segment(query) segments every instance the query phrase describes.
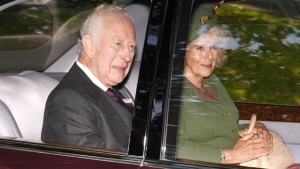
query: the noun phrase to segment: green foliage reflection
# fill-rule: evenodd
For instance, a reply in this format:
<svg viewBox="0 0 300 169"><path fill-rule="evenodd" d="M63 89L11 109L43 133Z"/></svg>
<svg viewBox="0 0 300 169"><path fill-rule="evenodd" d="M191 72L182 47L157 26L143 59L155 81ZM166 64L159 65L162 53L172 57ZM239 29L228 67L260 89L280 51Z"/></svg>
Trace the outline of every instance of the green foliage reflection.
<svg viewBox="0 0 300 169"><path fill-rule="evenodd" d="M299 54L300 50L300 20L287 18L265 10L254 8L250 6L234 5L223 5L218 11L219 19L220 23L228 30L230 38L229 42L228 51L229 60L223 68L215 71L222 81L234 101L265 103L295 105L300 105L300 58Z"/></svg>

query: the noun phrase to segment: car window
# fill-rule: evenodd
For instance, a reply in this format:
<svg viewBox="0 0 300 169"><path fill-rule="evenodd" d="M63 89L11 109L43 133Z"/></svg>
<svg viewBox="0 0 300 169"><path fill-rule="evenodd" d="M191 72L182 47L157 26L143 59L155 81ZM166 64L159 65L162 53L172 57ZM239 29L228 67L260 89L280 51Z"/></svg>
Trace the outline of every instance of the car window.
<svg viewBox="0 0 300 169"><path fill-rule="evenodd" d="M219 17L218 22L228 33L226 54L229 58L221 69L215 69L214 73L224 86L234 102L295 106L299 108L300 78L299 67L300 59L297 55L300 50L300 34L299 7L299 3L292 1L277 1L276 3L272 1L244 1L235 1L222 4L216 12ZM193 11L199 7L208 8L212 7L214 3L193 2L182 4L177 13L180 13L175 25L175 35L174 50L172 54L172 63L170 69L169 101L167 105L168 112L165 118L167 124L165 130L166 135L163 148L164 152L162 158L172 160L176 159L176 151L178 144L177 136L179 112L184 98L181 96L182 86L184 80L183 73L184 59L188 36L185 32L188 32L188 26L190 22ZM192 111L197 112L197 108Z"/></svg>
<svg viewBox="0 0 300 169"><path fill-rule="evenodd" d="M300 105L300 98L298 93L300 93L300 76L298 63L300 62L300 58L296 56L300 47L300 28L299 13L293 8L285 8L284 5L298 5L292 1L285 2L281 1L278 3L266 1L247 1L243 2L237 2L225 4L216 12L220 15L220 23L225 25L229 33L230 41L228 48L227 54L229 58L224 69L217 70L216 73L223 83L234 101L245 102L266 103L290 105Z"/></svg>
<svg viewBox="0 0 300 169"><path fill-rule="evenodd" d="M79 31L81 24L88 12L96 6L104 2L111 3L110 0L105 1L101 0L84 2L61 0L63 1L21 1L1 10L0 19L1 19L0 32L0 56L1 60L0 65L0 72L20 72L24 70L28 70L43 71L76 43L77 43L79 36Z"/></svg>
<svg viewBox="0 0 300 169"><path fill-rule="evenodd" d="M69 65L74 65L74 56L66 55L70 50L76 48L71 53L78 57L78 47L79 31L83 22L91 10L101 4L113 4L122 8L131 16L136 30L136 36L138 45L134 62L130 76L127 78L126 87L121 91L123 95L131 99L135 93L146 31L150 9L151 2L147 0L143 1L117 1L106 0L82 1L71 1L67 0L49 1L24 0L24 1L13 2L0 7L0 18L1 22L0 29L0 103L0 112L0 127L3 129L0 133L0 137L16 138L20 137L30 142L41 142L41 132L46 101L49 94L59 82L66 72L59 71ZM45 71L49 66L61 61L62 57L64 59L52 69L50 73Z"/></svg>
<svg viewBox="0 0 300 169"><path fill-rule="evenodd" d="M1 36L0 37L0 51L1 61L0 66L1 72L12 72L24 67L37 69L41 69L42 64L47 57L49 52L51 48L51 44L48 42L51 41L53 33L53 27L52 29L53 21L51 12L45 4L34 3L29 1L30 2L23 2L3 10L0 15L2 23L0 27ZM31 55L33 52L37 52L36 56ZM40 47L44 50L39 50ZM18 64L18 66L14 65Z"/></svg>

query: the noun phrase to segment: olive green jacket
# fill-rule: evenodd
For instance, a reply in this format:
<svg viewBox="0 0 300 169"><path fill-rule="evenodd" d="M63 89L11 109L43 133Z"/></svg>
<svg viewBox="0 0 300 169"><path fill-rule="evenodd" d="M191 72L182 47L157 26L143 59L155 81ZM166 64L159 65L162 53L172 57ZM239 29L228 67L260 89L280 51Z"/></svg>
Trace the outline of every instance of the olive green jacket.
<svg viewBox="0 0 300 169"><path fill-rule="evenodd" d="M177 144L177 151L176 158L185 159L201 161L206 161L220 163L221 155L221 149L232 148L239 138L237 130L245 129L249 125L238 125L239 114L237 109L224 87L216 76L213 73L207 80L215 89L215 95L217 100L211 100L194 96L191 86L186 78L183 80L181 108L179 118L179 126Z"/></svg>

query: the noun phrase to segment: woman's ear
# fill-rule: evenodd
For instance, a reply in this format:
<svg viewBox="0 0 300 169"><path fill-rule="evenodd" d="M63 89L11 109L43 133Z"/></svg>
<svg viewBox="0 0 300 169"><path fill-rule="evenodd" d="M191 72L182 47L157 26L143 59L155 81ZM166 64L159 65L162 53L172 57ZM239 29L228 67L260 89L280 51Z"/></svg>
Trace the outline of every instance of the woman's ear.
<svg viewBox="0 0 300 169"><path fill-rule="evenodd" d="M82 41L83 49L89 58L92 58L94 55L94 50L95 52L94 48L93 39L91 35L85 35L84 37L83 35Z"/></svg>

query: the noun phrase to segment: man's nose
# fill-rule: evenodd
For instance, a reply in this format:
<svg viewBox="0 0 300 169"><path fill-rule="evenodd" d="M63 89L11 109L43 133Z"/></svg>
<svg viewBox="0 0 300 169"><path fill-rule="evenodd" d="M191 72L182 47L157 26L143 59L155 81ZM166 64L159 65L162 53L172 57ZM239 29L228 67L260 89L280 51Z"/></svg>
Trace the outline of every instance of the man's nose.
<svg viewBox="0 0 300 169"><path fill-rule="evenodd" d="M133 52L130 46L124 46L123 50L122 51L122 57L126 62L130 62L132 59L133 54L134 56L134 50Z"/></svg>

